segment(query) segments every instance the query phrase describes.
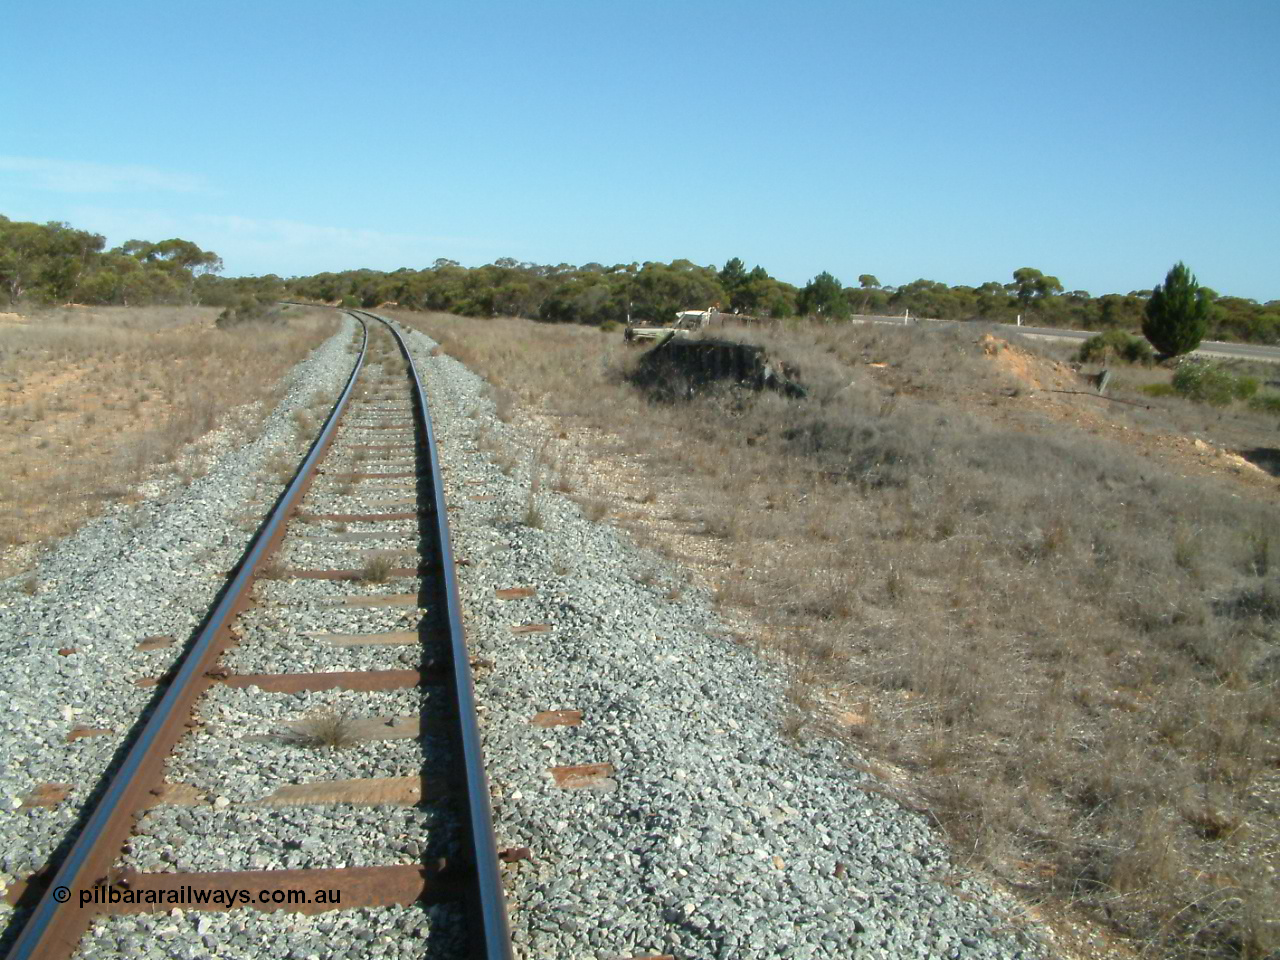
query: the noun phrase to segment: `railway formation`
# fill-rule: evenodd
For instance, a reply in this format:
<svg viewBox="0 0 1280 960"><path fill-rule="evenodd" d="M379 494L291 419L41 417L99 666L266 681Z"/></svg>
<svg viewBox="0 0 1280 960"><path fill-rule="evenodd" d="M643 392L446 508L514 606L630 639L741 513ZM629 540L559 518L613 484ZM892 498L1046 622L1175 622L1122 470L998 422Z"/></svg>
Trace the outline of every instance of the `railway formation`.
<svg viewBox="0 0 1280 960"><path fill-rule="evenodd" d="M484 451L495 440L528 452L534 438L496 417L484 382L448 357L427 360L445 464L442 472L413 355L424 360L433 344L371 315L354 311L367 341L330 420L181 661L147 681L164 693L120 749L109 789L95 801L84 784L39 783L10 821L20 837L48 811L79 809L75 846L54 856L54 871L8 887L24 928L11 957L457 957L729 958L881 956L1031 958L1042 952L1021 930L1016 906L951 866L924 819L880 795L874 780L824 737L796 745L778 735L783 675L735 643L706 597L657 571L657 561L559 495L543 497L544 530L519 520L537 488L527 469L495 463ZM67 621L49 610L44 646L69 633ZM90 745L110 731L74 726L70 745ZM463 645L456 574L467 610L472 650ZM452 515L462 560L454 570L446 518ZM32 663L59 663L32 640ZM71 636L90 637L94 626L75 623ZM478 726L470 670L485 721Z"/></svg>
<svg viewBox="0 0 1280 960"><path fill-rule="evenodd" d="M164 692L97 801L83 808L74 844L55 868L10 889L11 900L32 909L9 954L15 960L49 960L93 952L91 926L113 915L244 906L309 914L339 909L402 906L424 910L418 930L442 954L501 960L512 953L479 737L470 664L462 626L439 462L422 384L399 331L372 315L359 315L364 339L350 379L307 456L266 520L189 650L168 675L154 679ZM220 831L230 819L255 818L262 821L269 848L291 851L287 868L255 869L262 856L220 847ZM337 808L384 821L386 838L411 838L391 850L353 851L333 825ZM244 749L230 761L210 745L235 733ZM326 670L307 671L308 648L327 647ZM32 802L54 802L70 785L43 784ZM349 651L347 670L333 671L333 649Z"/></svg>

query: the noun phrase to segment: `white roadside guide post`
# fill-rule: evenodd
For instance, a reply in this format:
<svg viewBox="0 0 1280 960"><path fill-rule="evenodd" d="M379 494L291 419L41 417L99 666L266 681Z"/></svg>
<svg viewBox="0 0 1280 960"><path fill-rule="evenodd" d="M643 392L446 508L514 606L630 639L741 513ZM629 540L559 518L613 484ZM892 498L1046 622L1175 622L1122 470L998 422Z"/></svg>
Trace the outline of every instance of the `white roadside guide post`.
<svg viewBox="0 0 1280 960"><path fill-rule="evenodd" d="M1016 321L1016 325L1020 327L1022 324L1022 317L1020 313L1017 317Z"/></svg>
<svg viewBox="0 0 1280 960"><path fill-rule="evenodd" d="M904 309L904 324L909 323L910 317L909 309Z"/></svg>

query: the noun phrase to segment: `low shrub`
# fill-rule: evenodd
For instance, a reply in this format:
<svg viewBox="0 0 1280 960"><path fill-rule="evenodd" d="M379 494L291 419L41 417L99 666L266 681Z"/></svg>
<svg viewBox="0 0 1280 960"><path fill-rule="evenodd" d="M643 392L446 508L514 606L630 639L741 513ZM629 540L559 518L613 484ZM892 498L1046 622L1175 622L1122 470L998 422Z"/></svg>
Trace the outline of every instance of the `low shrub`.
<svg viewBox="0 0 1280 960"><path fill-rule="evenodd" d="M255 322L271 322L279 320L280 309L274 300L245 296L232 305L227 307L217 318L216 325L220 330L241 324Z"/></svg>
<svg viewBox="0 0 1280 960"><path fill-rule="evenodd" d="M1146 340L1121 330L1111 330L1090 338L1081 346L1077 356L1080 362L1089 363L1105 362L1110 359L1133 364L1151 365L1155 358L1152 348Z"/></svg>
<svg viewBox="0 0 1280 960"><path fill-rule="evenodd" d="M1172 379L1172 387L1175 392L1191 400L1222 408L1235 400L1247 400L1258 390L1257 378L1233 375L1220 364L1211 361L1191 360L1180 365Z"/></svg>
<svg viewBox="0 0 1280 960"><path fill-rule="evenodd" d="M1143 394L1153 397L1160 397L1175 396L1177 392L1171 383L1155 383L1142 386L1140 389Z"/></svg>
<svg viewBox="0 0 1280 960"><path fill-rule="evenodd" d="M1280 393L1268 391L1268 392L1259 393L1251 397L1249 401L1249 405L1251 409L1257 410L1269 413L1275 413L1280 414Z"/></svg>

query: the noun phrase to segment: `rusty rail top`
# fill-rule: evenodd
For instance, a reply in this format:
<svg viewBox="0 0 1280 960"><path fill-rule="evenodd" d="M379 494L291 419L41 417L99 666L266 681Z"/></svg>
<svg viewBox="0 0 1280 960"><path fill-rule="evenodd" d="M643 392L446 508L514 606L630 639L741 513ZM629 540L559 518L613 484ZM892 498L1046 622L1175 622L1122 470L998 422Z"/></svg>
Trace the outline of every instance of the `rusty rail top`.
<svg viewBox="0 0 1280 960"><path fill-rule="evenodd" d="M412 374L417 410L430 464L432 534L441 570L452 661L452 680L459 714L461 759L466 788L465 829L473 865L468 896L482 924L471 931L473 955L488 960L512 960L511 940L494 830L488 783L484 767L469 654L465 638L440 465L433 427L419 374L401 334L392 321L367 311L348 311L384 322L395 337Z"/></svg>
<svg viewBox="0 0 1280 960"><path fill-rule="evenodd" d="M258 564L310 478L313 467L324 452L349 399L364 361L368 338L368 323L357 317L364 331L360 352L347 383L317 439L264 524L255 537L229 586L225 589L193 645L185 655L164 694L95 807L78 839L50 882L9 953L10 960L26 960L38 950L47 951L55 941L68 937L61 929L76 930L76 924L68 920L81 909L73 898L59 904L53 892L61 887L74 891L95 886L101 876L86 876L86 863L113 821L133 813L121 804L149 753L181 706L219 631L235 611L245 589L251 584Z"/></svg>
<svg viewBox="0 0 1280 960"><path fill-rule="evenodd" d="M430 491L420 516L433 515L434 523L422 525L422 547L435 552L439 576L434 583L425 578L419 600L430 590L446 614L440 627L448 630L452 665L446 670L455 703L458 745L454 779L468 796L458 804L464 830L465 866L456 877L470 915L468 956L477 960L512 960L512 948L487 781L483 763L470 660L464 633L439 458L423 385L409 350L394 322L367 311L343 310L364 328L361 349L348 381L315 442L256 536L152 712L99 802L87 814L84 828L28 918L8 956L14 960L51 960L73 954L89 921L73 897L59 904L53 892L59 888L86 889L104 881L119 855L119 849L131 832L140 794L152 784L167 752L176 742L209 670L215 666L233 619L244 605L259 565L281 540L287 519L302 499L333 437L366 359L371 319L383 323L395 338L407 365L414 395L412 428L422 456L428 458L431 475L419 477L419 501Z"/></svg>

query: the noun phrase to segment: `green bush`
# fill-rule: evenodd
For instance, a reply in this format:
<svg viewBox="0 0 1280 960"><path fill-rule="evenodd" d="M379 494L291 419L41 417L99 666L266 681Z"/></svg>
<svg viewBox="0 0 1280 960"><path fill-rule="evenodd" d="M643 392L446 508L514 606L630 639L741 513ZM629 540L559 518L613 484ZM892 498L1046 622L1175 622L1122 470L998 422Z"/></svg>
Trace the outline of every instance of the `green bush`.
<svg viewBox="0 0 1280 960"><path fill-rule="evenodd" d="M1140 389L1143 394L1153 397L1162 397L1173 396L1177 392L1171 383L1153 383L1141 387Z"/></svg>
<svg viewBox="0 0 1280 960"><path fill-rule="evenodd" d="M1236 377L1219 364L1210 361L1194 360L1181 364L1172 378L1172 389L1186 398L1218 407L1226 406L1234 400L1246 400L1258 391L1258 382L1255 377Z"/></svg>
<svg viewBox="0 0 1280 960"><path fill-rule="evenodd" d="M1121 330L1111 330L1087 339L1078 352L1078 361L1086 363L1104 362L1111 358L1131 364L1138 363L1150 366L1154 361L1154 353L1149 343L1145 340Z"/></svg>
<svg viewBox="0 0 1280 960"><path fill-rule="evenodd" d="M611 320L606 320L600 324L599 328L601 333L610 333L619 329L620 325L617 321L609 319Z"/></svg>
<svg viewBox="0 0 1280 960"><path fill-rule="evenodd" d="M1249 401L1249 405L1251 409L1270 413L1275 413L1280 414L1280 393L1270 392L1264 392L1254 395Z"/></svg>
<svg viewBox="0 0 1280 960"><path fill-rule="evenodd" d="M257 322L277 322L280 318L280 310L274 299L265 299L248 296L242 296L233 304L227 307L218 317L214 323L218 329L227 329L241 324Z"/></svg>
<svg viewBox="0 0 1280 960"><path fill-rule="evenodd" d="M1144 308L1143 334L1161 354L1170 357L1190 353L1198 347L1207 331L1211 309L1212 291L1200 286L1196 278L1184 264L1179 262L1168 272L1164 284L1157 284Z"/></svg>

